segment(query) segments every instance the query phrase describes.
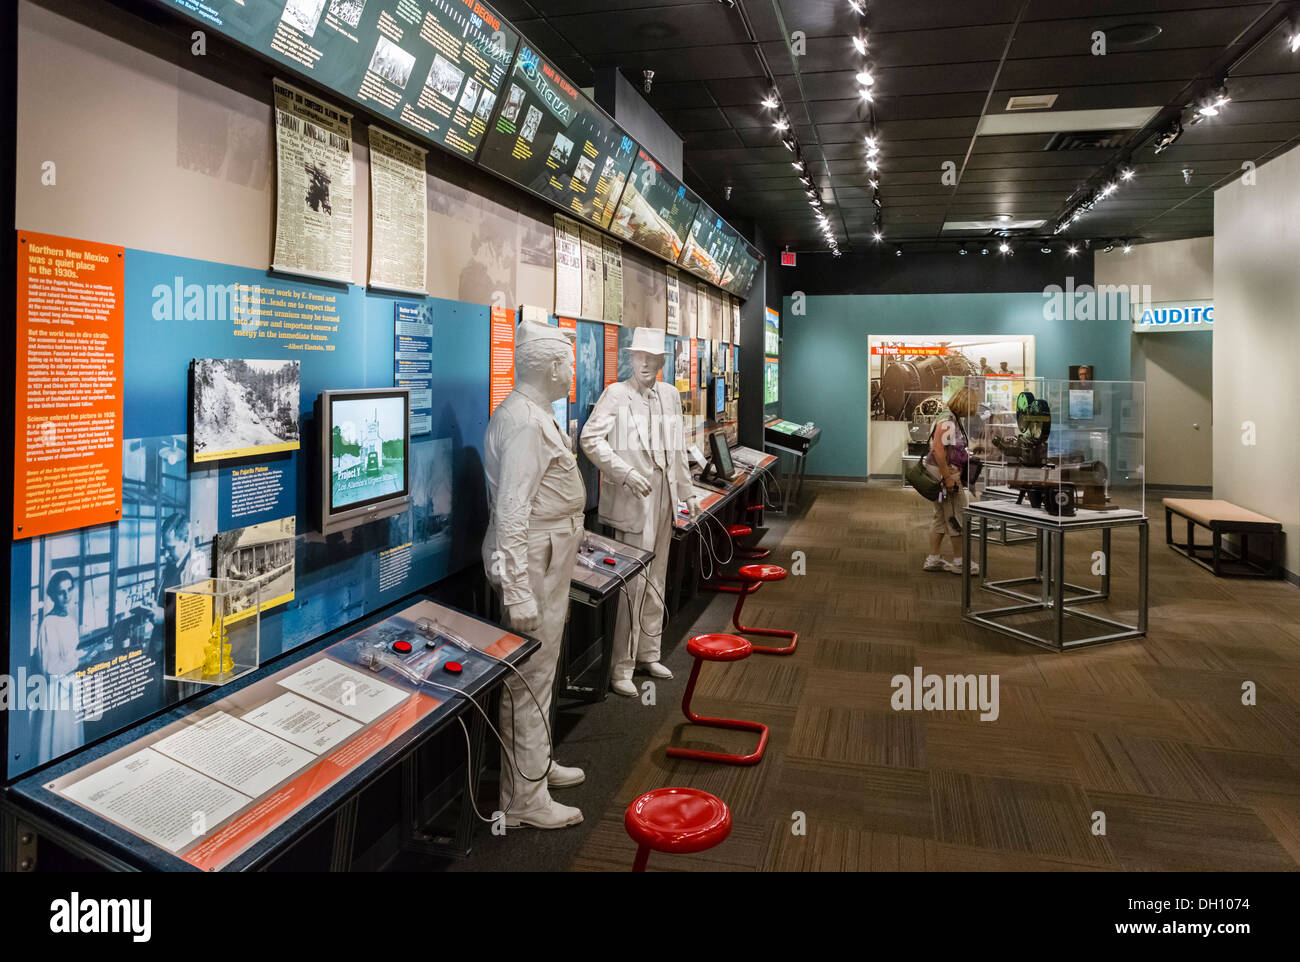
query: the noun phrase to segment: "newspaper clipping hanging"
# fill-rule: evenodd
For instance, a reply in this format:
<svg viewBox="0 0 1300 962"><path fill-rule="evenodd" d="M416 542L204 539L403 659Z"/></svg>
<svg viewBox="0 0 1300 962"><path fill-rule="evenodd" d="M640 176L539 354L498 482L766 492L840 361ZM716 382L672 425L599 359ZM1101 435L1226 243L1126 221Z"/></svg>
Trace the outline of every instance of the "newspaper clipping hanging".
<svg viewBox="0 0 1300 962"><path fill-rule="evenodd" d="M681 308L678 272L674 267L666 266L666 297L667 307L666 334L673 336L681 335Z"/></svg>
<svg viewBox="0 0 1300 962"><path fill-rule="evenodd" d="M602 237L603 249L604 293L603 320L622 325L623 309L623 263L621 242L607 237Z"/></svg>
<svg viewBox="0 0 1300 962"><path fill-rule="evenodd" d="M582 247L579 223L555 214L555 300L554 311L557 316L582 316Z"/></svg>
<svg viewBox="0 0 1300 962"><path fill-rule="evenodd" d="M370 152L371 232L369 283L372 287L408 293L426 294L427 236L427 183L425 175L426 150L394 136L372 125L369 129Z"/></svg>
<svg viewBox="0 0 1300 962"><path fill-rule="evenodd" d="M582 301L583 309L580 316L592 319L599 320L603 317L605 304L603 282L604 278L602 236L596 229L582 225L581 229L582 259Z"/></svg>
<svg viewBox="0 0 1300 962"><path fill-rule="evenodd" d="M316 278L350 282L352 273L354 175L351 151L351 115L279 80L274 80L277 153L277 211L273 270Z"/></svg>

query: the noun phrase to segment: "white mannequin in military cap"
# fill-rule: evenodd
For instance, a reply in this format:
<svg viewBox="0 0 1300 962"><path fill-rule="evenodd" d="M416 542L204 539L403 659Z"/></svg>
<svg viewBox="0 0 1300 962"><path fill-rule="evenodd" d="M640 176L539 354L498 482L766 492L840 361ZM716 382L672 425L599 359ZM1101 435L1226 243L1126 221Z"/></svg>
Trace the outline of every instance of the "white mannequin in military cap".
<svg viewBox="0 0 1300 962"><path fill-rule="evenodd" d="M685 446L684 422L680 397L674 386L657 380L666 358L665 331L647 327L635 328L628 354L632 376L606 387L581 433L581 448L601 472L599 520L614 529L618 541L656 552L648 572L629 582L631 605L619 606L610 686L616 693L632 697L638 691L630 679L637 664L655 678L672 678L670 670L660 663L666 571L678 502L685 502L692 517L699 515L700 505L694 493Z"/></svg>
<svg viewBox="0 0 1300 962"><path fill-rule="evenodd" d="M557 327L525 320L515 329L515 387L493 412L485 437L484 458L491 512L482 556L489 580L500 593L507 626L540 640L542 648L519 668L528 686L512 673L507 675L498 724L505 746L502 760L501 803L508 827L560 828L583 821L581 810L552 800L549 789L579 785L585 777L584 771L550 762L552 751L543 719L548 716L568 605L570 581L583 532L585 488L567 438L554 421L551 403L567 395L574 375L573 333Z"/></svg>

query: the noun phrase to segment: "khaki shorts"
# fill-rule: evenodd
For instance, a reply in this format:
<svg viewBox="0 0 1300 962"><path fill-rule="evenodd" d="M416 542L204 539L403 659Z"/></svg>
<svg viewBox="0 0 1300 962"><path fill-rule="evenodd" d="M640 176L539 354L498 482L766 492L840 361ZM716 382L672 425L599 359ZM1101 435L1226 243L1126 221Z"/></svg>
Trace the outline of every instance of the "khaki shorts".
<svg viewBox="0 0 1300 962"><path fill-rule="evenodd" d="M964 514L968 502L966 490L963 486L954 493L945 489L943 497L934 503L935 514L931 524L930 532L951 536L955 539L960 537ZM927 463L925 468L934 478L939 479L938 467ZM949 523L949 518L955 518L957 522L956 531Z"/></svg>

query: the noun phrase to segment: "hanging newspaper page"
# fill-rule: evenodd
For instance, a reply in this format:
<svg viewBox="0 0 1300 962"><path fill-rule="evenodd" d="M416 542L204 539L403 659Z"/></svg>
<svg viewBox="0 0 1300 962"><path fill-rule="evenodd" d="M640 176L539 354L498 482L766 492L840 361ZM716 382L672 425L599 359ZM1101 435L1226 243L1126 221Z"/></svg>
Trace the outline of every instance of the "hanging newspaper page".
<svg viewBox="0 0 1300 962"><path fill-rule="evenodd" d="M371 233L369 283L371 287L408 293L426 294L427 236L427 183L425 174L426 150L371 125L369 129L370 149Z"/></svg>

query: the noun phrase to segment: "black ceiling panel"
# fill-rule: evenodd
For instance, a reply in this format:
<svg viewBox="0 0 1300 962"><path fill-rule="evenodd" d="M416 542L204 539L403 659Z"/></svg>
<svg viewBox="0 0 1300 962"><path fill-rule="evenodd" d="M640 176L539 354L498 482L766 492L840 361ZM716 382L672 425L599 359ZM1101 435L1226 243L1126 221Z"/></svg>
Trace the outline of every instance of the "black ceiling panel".
<svg viewBox="0 0 1300 962"><path fill-rule="evenodd" d="M771 75L842 247L869 247L875 213L869 181L879 182L886 240L936 241L945 221L1010 215L1051 221L1044 233L1126 164L1138 173L1062 235L1081 240L1092 233L1160 238L1213 233L1213 190L1241 173L1243 162L1263 160L1300 141L1300 57L1286 50L1282 4L1248 0L870 0L867 20L873 101L859 98L856 75L863 63L849 40L859 21L845 0L673 0L504 0L497 7L579 84L589 84L595 69L617 67L638 90L646 68L656 71L647 101L683 139L687 179L724 217L750 217L779 242L822 249L826 246L769 110L761 106ZM1045 150L1053 132L1004 136L975 136L981 116L1006 112L1009 97L1056 94L1054 106L1039 113L1153 107L1162 121L1178 115L1187 100L1203 95L1227 68L1231 101L1217 117L1186 128L1180 140L1158 156L1151 150L1157 124L1122 134L1112 148ZM1117 27L1153 23L1162 29L1146 43L1127 45ZM872 131L881 138L880 169L868 172L863 138ZM1091 56L1092 31L1108 31L1108 54Z"/></svg>

